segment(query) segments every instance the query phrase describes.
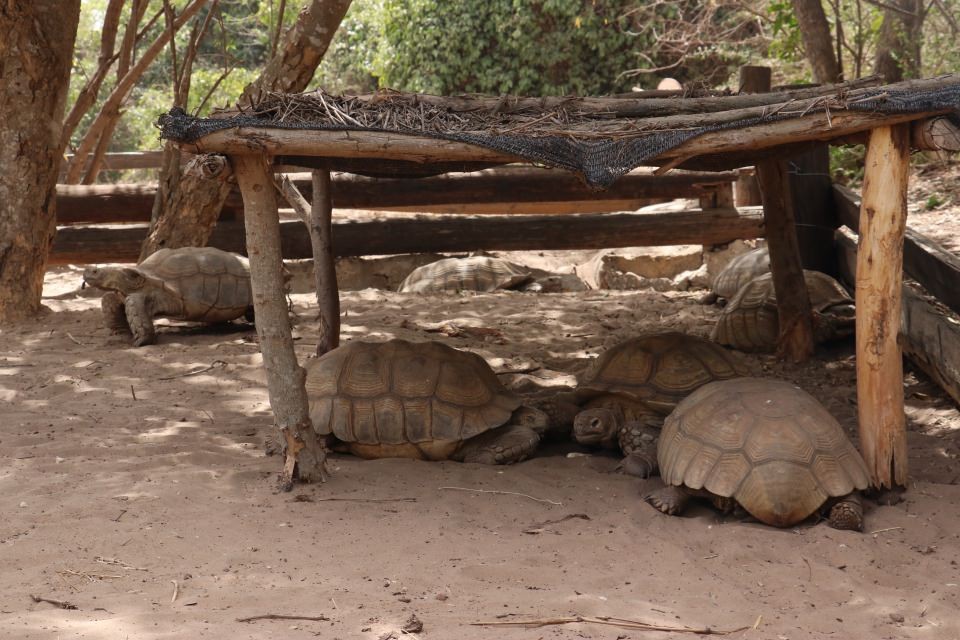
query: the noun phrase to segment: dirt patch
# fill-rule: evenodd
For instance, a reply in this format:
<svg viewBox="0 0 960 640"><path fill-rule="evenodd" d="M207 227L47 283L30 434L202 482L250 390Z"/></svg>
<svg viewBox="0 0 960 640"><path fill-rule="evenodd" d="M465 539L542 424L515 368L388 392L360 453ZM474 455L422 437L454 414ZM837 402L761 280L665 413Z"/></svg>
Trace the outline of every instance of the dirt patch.
<svg viewBox="0 0 960 640"><path fill-rule="evenodd" d="M639 499L657 480L642 481L613 472L618 459L568 444L553 444L532 460L508 467L398 460L367 461L336 454L331 481L276 494L277 459L263 456L261 441L271 422L256 334L249 326L216 331L162 322L159 344L136 350L101 326L98 299L73 295L79 272L67 268L48 275L48 313L35 322L0 334L0 503L6 516L0 526L0 636L14 638L404 638L681 638L690 634L644 632L588 622L532 629L473 624L575 616L627 618L665 625L728 629L760 625L733 638L944 638L960 636L958 569L960 504L960 415L935 387L911 373L906 379L912 487L901 504L867 506L867 534L836 531L821 523L779 530L698 507L682 518L662 516ZM695 302L702 292L600 291L545 295L512 293L420 297L367 289L343 294L343 339L437 338L422 329L440 321L497 330L441 339L485 356L498 371L541 368L500 377L522 391L569 384L601 350L642 331L676 329L706 336L718 311ZM821 399L855 439L856 399L852 345L841 342L801 367L751 357L757 373L791 379ZM305 360L314 350L316 331L312 296L295 295L297 354ZM239 619L267 614L322 617L329 620ZM30 594L74 604L75 611L32 600Z"/></svg>

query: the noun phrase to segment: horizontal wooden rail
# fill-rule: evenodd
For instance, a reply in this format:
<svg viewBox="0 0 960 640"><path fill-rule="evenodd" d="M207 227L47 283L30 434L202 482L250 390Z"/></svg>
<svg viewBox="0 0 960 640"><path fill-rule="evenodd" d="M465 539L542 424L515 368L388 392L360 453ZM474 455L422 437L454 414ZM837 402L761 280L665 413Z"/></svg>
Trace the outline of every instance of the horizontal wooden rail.
<svg viewBox="0 0 960 640"><path fill-rule="evenodd" d="M338 256L352 256L431 252L452 252L476 250L559 250L695 244L723 244L733 240L762 237L764 232L762 208L749 208L643 214L588 214L558 218L554 216L503 216L382 219L362 222L334 222L333 227L334 254ZM51 264L75 263L136 262L148 225L124 225L120 226L71 226L58 228L50 260ZM308 233L299 221L281 222L281 239L284 258L306 258L312 256ZM244 227L240 222L221 222L215 227L209 245L245 254Z"/></svg>

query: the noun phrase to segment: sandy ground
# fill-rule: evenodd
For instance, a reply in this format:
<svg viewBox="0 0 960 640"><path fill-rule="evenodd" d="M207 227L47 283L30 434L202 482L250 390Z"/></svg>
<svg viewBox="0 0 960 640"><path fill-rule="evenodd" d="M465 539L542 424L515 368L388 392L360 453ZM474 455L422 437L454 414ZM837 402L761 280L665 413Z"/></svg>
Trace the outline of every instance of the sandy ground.
<svg viewBox="0 0 960 640"><path fill-rule="evenodd" d="M658 483L615 474L617 458L559 443L529 461L507 467L397 460L367 461L335 454L331 481L278 494L274 481L280 462L263 454L261 442L271 422L255 331L244 325L220 332L162 322L159 344L136 350L101 326L98 299L70 293L79 285L79 270L66 268L48 274L44 316L33 323L0 333L0 542L0 638L287 638L614 639L691 637L679 631L644 631L589 622L528 627L475 625L582 616L623 618L661 625L727 630L751 626L732 638L960 638L960 414L938 389L912 371L905 377L912 483L903 502L890 506L867 503L866 533L840 532L816 522L782 531L697 506L684 517L662 516L639 498ZM508 385L523 391L569 384L601 350L642 331L674 329L706 336L718 310L695 303L700 293L596 292L545 295L513 293L422 297L367 290L343 293L343 339L439 339L484 355ZM800 367L766 357L750 358L758 374L792 379L819 398L856 438L856 407L852 345L846 342L820 351L816 360ZM297 351L302 360L313 352L316 332L311 295L296 295ZM447 337L423 330L441 320L499 331L491 338ZM322 618L238 620L268 614ZM942 227L943 208L931 212L930 227ZM30 595L73 604L69 611Z"/></svg>

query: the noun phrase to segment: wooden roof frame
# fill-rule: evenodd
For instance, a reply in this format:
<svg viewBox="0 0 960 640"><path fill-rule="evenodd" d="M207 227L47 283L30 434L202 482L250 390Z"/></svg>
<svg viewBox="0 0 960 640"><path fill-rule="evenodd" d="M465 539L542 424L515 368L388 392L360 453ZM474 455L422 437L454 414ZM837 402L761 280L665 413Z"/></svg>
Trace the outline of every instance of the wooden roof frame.
<svg viewBox="0 0 960 640"><path fill-rule="evenodd" d="M648 161L664 171L684 166L698 158L731 158L738 166L810 143L854 139L868 142L862 200L856 284L857 315L856 334L858 409L861 450L877 487L907 486L907 455L901 354L897 339L900 322L901 288L911 132L911 124L958 110L959 108L913 113L887 113L849 110L805 113L792 118L737 128L707 131ZM179 147L197 153L219 153L228 155L241 187L257 324L271 405L288 448L282 477L285 487L291 486L296 468L305 482L325 477L325 448L311 428L303 380L305 375L295 356L284 296L276 193L271 169L273 158L282 156L288 164L296 157L389 159L417 162L453 162L517 163L525 159L486 148L449 140L381 131L340 131L241 126L212 132ZM781 201L784 171L760 175L765 192L765 218L781 315L781 346L794 342L794 353L802 353L804 339L812 345L808 318L805 338L796 311L810 308L801 273L790 209ZM324 194L323 175L330 173L315 171L313 213L310 223L319 273L330 273L329 229L331 204ZM339 330L339 316L321 317L322 342L335 347ZM960 85L960 75L920 82ZM798 287L782 288L782 282L798 283ZM321 310L332 307L321 299Z"/></svg>

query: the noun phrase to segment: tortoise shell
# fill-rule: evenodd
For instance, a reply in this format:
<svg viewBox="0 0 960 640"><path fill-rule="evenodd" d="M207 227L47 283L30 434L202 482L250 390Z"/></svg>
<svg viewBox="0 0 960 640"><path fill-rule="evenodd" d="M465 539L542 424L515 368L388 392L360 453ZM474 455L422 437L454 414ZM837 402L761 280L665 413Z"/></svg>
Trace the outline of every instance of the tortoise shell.
<svg viewBox="0 0 960 640"><path fill-rule="evenodd" d="M761 247L741 254L732 259L719 273L713 283L712 290L719 297L729 299L733 298L742 287L755 278L770 273L770 259L768 247Z"/></svg>
<svg viewBox="0 0 960 640"><path fill-rule="evenodd" d="M454 292L464 291L487 292L520 286L532 280L532 274L521 267L500 258L485 256L474 256L465 258L447 258L414 269L404 280L397 291L408 293Z"/></svg>
<svg viewBox="0 0 960 640"><path fill-rule="evenodd" d="M618 344L602 353L591 365L578 382L577 395L584 399L609 394L618 395L640 402L662 415L669 414L681 399L708 382L747 375L747 369L736 355L708 340L678 332L665 332L640 336Z"/></svg>
<svg viewBox="0 0 960 640"><path fill-rule="evenodd" d="M175 249L159 249L137 266L137 270L156 281L154 285L162 287L165 294L180 302L183 319L207 322L220 322L232 320L243 315L253 305L249 271L242 259L235 254L210 247L187 247Z"/></svg>
<svg viewBox="0 0 960 640"><path fill-rule="evenodd" d="M741 288L723 310L711 334L711 339L721 344L746 352L771 351L776 348L779 336L779 325L777 303L772 274L768 273L752 280ZM816 271L804 270L803 275L809 294L812 309L815 313L826 314L832 307L846 306L852 308L853 301L841 284L829 275ZM832 338L830 327L819 327L817 338L822 339ZM852 332L852 314L849 318Z"/></svg>
<svg viewBox="0 0 960 640"><path fill-rule="evenodd" d="M309 399L309 413L315 430L322 435L331 434L348 445L351 451L363 457L405 457L445 459L465 440L506 423L521 404L520 398L503 387L483 357L436 342L416 343L395 339L379 343L356 341L340 346L306 365L306 389Z"/></svg>
<svg viewBox="0 0 960 640"><path fill-rule="evenodd" d="M828 498L844 496L857 489L866 489L870 483L868 471L859 453L846 436L841 426L819 402L800 388L786 381L754 378L739 378L707 384L681 402L665 422L658 444L658 462L664 483L696 490L703 489L717 496L733 498L748 512L762 522L776 526L789 526L801 521L817 510Z"/></svg>

